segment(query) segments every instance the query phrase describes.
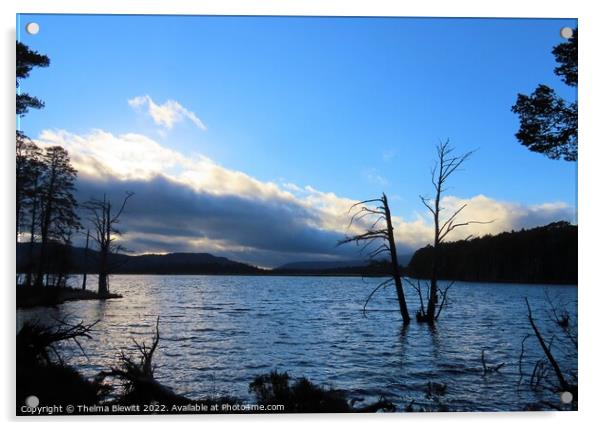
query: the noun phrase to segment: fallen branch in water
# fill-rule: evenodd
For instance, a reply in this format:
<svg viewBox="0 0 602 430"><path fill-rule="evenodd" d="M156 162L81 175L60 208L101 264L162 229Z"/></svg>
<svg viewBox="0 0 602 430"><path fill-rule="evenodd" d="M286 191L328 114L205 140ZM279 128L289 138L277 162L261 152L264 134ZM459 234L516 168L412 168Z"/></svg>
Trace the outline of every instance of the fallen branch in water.
<svg viewBox="0 0 602 430"><path fill-rule="evenodd" d="M505 367L505 362L492 366L488 366L486 363L485 358L485 349L482 349L481 355L481 359L483 370L483 376L484 376L491 373L498 372L504 365Z"/></svg>
<svg viewBox="0 0 602 430"><path fill-rule="evenodd" d="M538 340L541 347L554 371L560 385L560 388L565 391L569 391L570 386L566 380L556 360L551 352L550 347L547 345L534 321L532 314L531 308L529 302L527 298L524 299L526 303L528 311L528 317L529 321Z"/></svg>
<svg viewBox="0 0 602 430"><path fill-rule="evenodd" d="M554 338L547 344L535 322L528 299L525 297L528 313L528 319L530 324L549 365L549 368L543 360L539 360L536 364L531 377L531 386L538 386L546 379L548 368L552 369L558 384L551 389L555 392L568 392L572 395L572 399L571 403L573 408L576 407L578 390L576 374L573 375L574 384L569 382L566 378L558 362L552 352L552 343ZM576 348L576 337L574 344ZM559 323L558 325L562 327Z"/></svg>

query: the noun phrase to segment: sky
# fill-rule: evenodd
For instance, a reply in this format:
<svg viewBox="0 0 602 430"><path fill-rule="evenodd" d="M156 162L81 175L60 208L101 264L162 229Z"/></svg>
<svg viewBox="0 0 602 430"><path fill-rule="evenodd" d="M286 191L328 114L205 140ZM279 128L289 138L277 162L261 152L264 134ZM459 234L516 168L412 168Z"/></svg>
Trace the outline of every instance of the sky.
<svg viewBox="0 0 602 430"><path fill-rule="evenodd" d="M432 240L432 221L418 196L433 196L429 171L435 160L435 145L448 138L459 153L476 150L463 169L451 178L444 206L449 213L468 202L461 219L493 220L490 224L471 225L450 239L532 227L559 220L577 222L577 163L549 159L526 149L515 139L519 119L510 111L518 93L530 94L540 82L555 88L560 95L572 101L577 95L552 72L556 64L551 49L562 41L559 28L576 25L576 20L380 18L22 15L17 17L18 39L51 58L50 68L34 70L21 88L45 101L45 109L32 111L18 121L18 127L42 146L58 144L67 148L78 171L77 196L80 201L105 194L117 201L129 190L135 193L123 215L121 241L130 252L209 252L268 268L292 261L360 258L354 245L336 247L337 240L363 226L349 228L348 208L355 202L388 194L400 253L409 253ZM41 26L38 35L28 35L23 27L34 20Z"/></svg>

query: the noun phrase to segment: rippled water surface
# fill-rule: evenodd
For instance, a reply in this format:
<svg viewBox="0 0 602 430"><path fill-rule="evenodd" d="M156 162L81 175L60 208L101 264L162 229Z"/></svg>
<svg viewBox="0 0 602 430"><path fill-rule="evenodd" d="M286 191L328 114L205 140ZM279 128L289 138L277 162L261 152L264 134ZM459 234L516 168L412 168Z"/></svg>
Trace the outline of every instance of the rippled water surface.
<svg viewBox="0 0 602 430"><path fill-rule="evenodd" d="M377 293L370 304L367 318L362 315L363 302L379 280L347 277L161 276L120 276L111 277L111 289L125 297L117 300L68 302L56 308L36 308L17 311L18 327L29 319L49 320L56 318L99 322L92 338L81 341L88 359L69 345L62 347L71 362L90 376L115 364L118 351L132 349L133 340L151 342L156 318L160 316L161 341L155 358L157 379L181 394L196 398L226 394L249 400L248 384L255 376L272 370L287 371L293 376L305 376L315 382L346 390L351 398L370 400L383 394L401 408L412 400L425 401L424 388L429 380L449 384L445 402L454 410L517 410L545 395L517 389L519 377L518 364L523 336L531 332L523 298L528 297L542 331L548 334L557 329L549 320L546 294L576 314L577 287L571 286L457 283L450 290L450 301L435 329L414 322L403 330L393 288ZM525 368L532 369L532 364L543 355L533 337L525 342ZM481 353L484 348L488 364L506 363L500 372L482 377ZM418 305L413 289L407 289L410 311L414 313ZM575 358L559 357L565 366L576 367Z"/></svg>

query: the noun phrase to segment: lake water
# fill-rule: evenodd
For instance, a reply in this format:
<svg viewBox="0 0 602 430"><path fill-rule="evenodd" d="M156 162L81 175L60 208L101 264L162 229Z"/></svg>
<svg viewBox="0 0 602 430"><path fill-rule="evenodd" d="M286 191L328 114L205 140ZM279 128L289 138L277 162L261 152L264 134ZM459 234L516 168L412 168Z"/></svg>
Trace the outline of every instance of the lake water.
<svg viewBox="0 0 602 430"><path fill-rule="evenodd" d="M296 377L305 376L316 383L346 390L350 398L366 402L384 395L401 409L413 399L418 404L429 404L423 390L429 381L448 383L447 394L441 399L453 410L517 410L550 394L518 389L521 345L524 335L531 333L524 298L528 297L541 330L549 336L560 331L550 320L546 295L576 315L577 287L568 286L468 283L457 282L449 291L449 305L443 312L435 330L414 321L405 330L401 322L394 289L390 287L376 294L368 307L367 318L361 313L366 296L381 280L347 277L166 276L119 275L111 277L111 290L125 296L118 300L69 302L55 308L35 308L17 311L17 328L30 319L49 321L55 318L92 322L100 319L92 338L81 340L88 359L70 344L61 348L71 363L90 376L115 364L119 350L132 350L132 338L149 343L153 336L156 318L160 316L161 341L155 357L157 379L181 394L195 398L230 394L251 402L248 386L255 376L277 369ZM535 338L525 340L524 368L529 377L535 361L544 357ZM483 348L489 365L507 363L499 372L483 376L481 358ZM576 356L557 353L563 367L576 369ZM411 314L419 307L414 291L405 287Z"/></svg>

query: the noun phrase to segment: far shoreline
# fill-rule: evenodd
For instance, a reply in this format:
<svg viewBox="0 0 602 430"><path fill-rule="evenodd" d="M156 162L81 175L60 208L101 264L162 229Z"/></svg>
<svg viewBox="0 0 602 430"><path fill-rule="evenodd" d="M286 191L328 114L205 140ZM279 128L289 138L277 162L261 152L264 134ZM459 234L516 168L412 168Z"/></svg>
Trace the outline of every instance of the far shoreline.
<svg viewBox="0 0 602 430"><path fill-rule="evenodd" d="M216 277L221 276L250 277L306 277L329 278L385 278L391 276L387 274L372 274L350 273L321 273L293 272L288 273L274 272L267 272L265 273L150 273L144 272L136 273L132 272L124 273L111 273L111 276L203 276ZM500 284L544 285L565 286L578 286L578 282L527 281L521 280L476 280L454 279L438 279L438 282L452 282L477 283ZM430 279L402 275L407 278L430 282ZM83 276L83 273L72 273L68 276ZM95 277L98 274L92 273L86 273ZM80 290L77 287L71 289ZM84 290L87 291L94 292L94 290ZM56 287L46 287L50 289Z"/></svg>

